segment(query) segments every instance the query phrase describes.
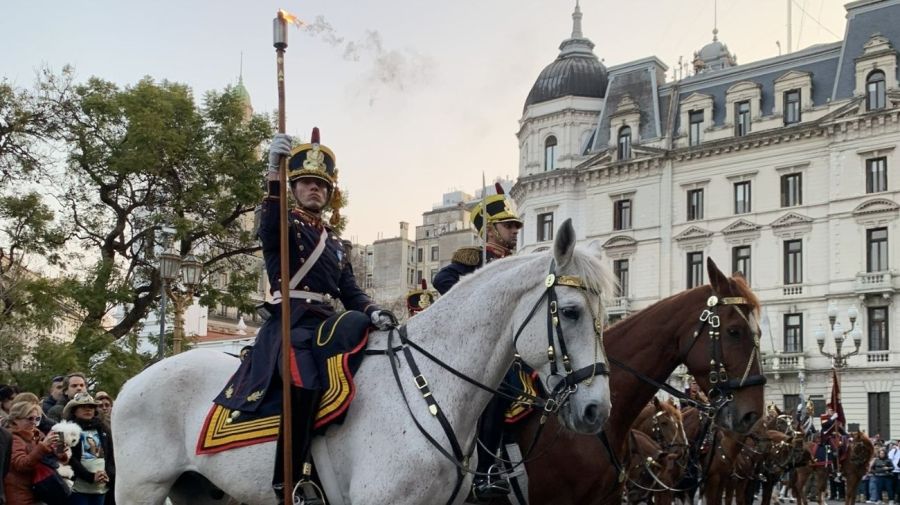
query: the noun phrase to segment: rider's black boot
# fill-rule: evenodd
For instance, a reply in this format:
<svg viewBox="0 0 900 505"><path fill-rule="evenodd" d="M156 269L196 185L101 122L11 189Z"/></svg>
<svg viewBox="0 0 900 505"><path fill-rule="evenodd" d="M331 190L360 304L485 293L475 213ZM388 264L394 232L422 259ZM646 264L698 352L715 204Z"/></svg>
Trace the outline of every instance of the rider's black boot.
<svg viewBox="0 0 900 505"><path fill-rule="evenodd" d="M291 387L291 401L293 414L291 418L292 435L291 454L293 458L292 475L295 486L298 482L305 482L300 486L298 494L303 497L303 501L295 501L294 504L313 505L324 505L323 501L314 491L311 480L311 462L310 454L313 426L321 395L320 391L301 388ZM276 447L276 458L273 476L273 489L280 505L285 503L285 496L291 494L291 490L284 491L284 482L283 458L284 450L283 429L280 429Z"/></svg>
<svg viewBox="0 0 900 505"><path fill-rule="evenodd" d="M507 496L510 492L510 487L508 482L498 470L496 463L496 453L499 449L502 439L505 413L509 405L509 401L499 397L493 397L481 416L478 437L479 443L477 447L478 457L477 473L473 480L471 496L475 501L490 500Z"/></svg>

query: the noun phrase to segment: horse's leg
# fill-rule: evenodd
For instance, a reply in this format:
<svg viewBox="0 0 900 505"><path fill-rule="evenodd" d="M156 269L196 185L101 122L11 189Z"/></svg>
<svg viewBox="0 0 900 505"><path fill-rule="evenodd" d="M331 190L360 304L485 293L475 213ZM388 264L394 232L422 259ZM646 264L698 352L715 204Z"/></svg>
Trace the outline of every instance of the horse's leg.
<svg viewBox="0 0 900 505"><path fill-rule="evenodd" d="M762 483L761 488L761 492L760 501L761 505L770 505L775 484L775 477L770 476L767 480Z"/></svg>

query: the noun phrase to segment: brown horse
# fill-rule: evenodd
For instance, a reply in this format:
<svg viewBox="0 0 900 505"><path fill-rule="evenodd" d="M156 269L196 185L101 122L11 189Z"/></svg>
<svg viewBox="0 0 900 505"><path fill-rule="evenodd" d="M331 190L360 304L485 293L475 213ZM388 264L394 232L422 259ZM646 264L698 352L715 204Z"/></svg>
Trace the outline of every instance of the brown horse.
<svg viewBox="0 0 900 505"><path fill-rule="evenodd" d="M715 418L717 424L738 432L747 432L764 413L762 377L759 362L759 329L756 316L760 304L741 276L730 278L721 273L712 260L707 261L710 284L691 289L665 299L617 323L606 330L604 340L610 362L619 362L659 383L665 381L679 364L683 363L713 401L724 401ZM622 499L622 486L605 446L598 437L581 436L565 430L557 436L542 436L533 452L542 456L527 462L529 500L530 504L616 504ZM614 460L619 464L625 457L625 446L633 421L657 390L656 386L614 364L611 368L610 385L613 404L611 415L604 428ZM527 450L540 426L539 416L533 416L522 423L518 441L523 453ZM558 423L551 417L544 432L556 434ZM718 324L710 336L710 320ZM715 388L728 385L727 393ZM711 360L720 365L711 369Z"/></svg>
<svg viewBox="0 0 900 505"><path fill-rule="evenodd" d="M652 402L643 409L636 420L629 441L629 460L627 464L629 477L626 487L629 503L637 503L652 499L656 505L667 505L673 502L673 489L682 479L688 455L688 444L683 424L682 412L671 402L662 402L654 396ZM645 437L637 436L642 433Z"/></svg>
<svg viewBox="0 0 900 505"><path fill-rule="evenodd" d="M839 458L839 468L845 479L845 505L855 505L857 496L856 488L867 471L874 453L874 447L867 435L863 432L852 432L849 437L847 452ZM807 501L804 491L805 486L811 475L815 475L816 481L816 495L820 504L825 505L825 491L828 478L828 469L823 465L817 465L811 456L808 464L797 468L791 479L791 488L797 501L797 505L807 505ZM815 448L815 443L807 443L806 448L808 454L812 455Z"/></svg>

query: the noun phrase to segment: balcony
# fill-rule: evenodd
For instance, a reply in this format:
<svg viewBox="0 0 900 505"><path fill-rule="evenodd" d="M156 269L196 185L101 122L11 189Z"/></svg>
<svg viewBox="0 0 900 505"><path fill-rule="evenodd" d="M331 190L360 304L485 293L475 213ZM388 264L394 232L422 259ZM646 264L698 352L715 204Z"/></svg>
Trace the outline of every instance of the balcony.
<svg viewBox="0 0 900 505"><path fill-rule="evenodd" d="M805 372L806 366L804 353L786 353L776 352L776 353L763 356L761 361L765 375L772 375L776 380L780 379L782 374L797 374Z"/></svg>
<svg viewBox="0 0 900 505"><path fill-rule="evenodd" d="M872 364L886 364L891 361L890 356L890 351L884 350L886 351L869 351L866 355L867 363Z"/></svg>
<svg viewBox="0 0 900 505"><path fill-rule="evenodd" d="M783 296L794 296L803 294L803 284L796 284L794 285L785 285L783 288Z"/></svg>
<svg viewBox="0 0 900 505"><path fill-rule="evenodd" d="M880 294L889 296L894 293L895 289L893 285L893 277L897 274L892 270L886 270L888 271L858 273L856 277L855 290L858 294Z"/></svg>
<svg viewBox="0 0 900 505"><path fill-rule="evenodd" d="M605 307L607 312L608 317L616 317L620 318L626 316L630 310L630 303L628 297L616 297Z"/></svg>

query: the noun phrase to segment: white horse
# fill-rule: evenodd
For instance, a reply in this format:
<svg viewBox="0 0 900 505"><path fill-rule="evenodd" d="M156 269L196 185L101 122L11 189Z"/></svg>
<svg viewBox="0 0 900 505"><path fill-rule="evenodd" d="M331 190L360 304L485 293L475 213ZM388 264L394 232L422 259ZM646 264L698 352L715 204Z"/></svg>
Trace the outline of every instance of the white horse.
<svg viewBox="0 0 900 505"><path fill-rule="evenodd" d="M463 279L439 301L407 323L408 337L461 373L493 388L499 385L516 352L546 378L549 373L546 296L531 319L527 314L550 289L544 284L555 259L557 313L574 371L607 362L594 319L603 317L599 294L608 294L612 282L596 251L574 250L575 235L568 220L558 231L552 252L524 255L496 261ZM210 455L197 455L194 448L212 400L238 367L238 358L211 351L193 350L161 361L127 382L115 404L113 437L117 467L116 500L121 505L162 504L168 495L175 504L223 503L222 491L238 502L256 505L277 503L270 485L275 454L275 442L263 443ZM367 356L355 377L358 392L344 424L330 428L325 435L315 439L313 453L331 504L439 504L448 502L457 480L457 466L438 452L416 428L399 391L387 356ZM456 377L415 350L416 361L464 449L472 453L478 418L492 395ZM580 383L558 412L565 426L577 432L591 435L599 432L611 410L607 375L598 375ZM401 357L399 373L415 418L449 451L448 439L418 392L406 362ZM388 332L372 332L368 349L386 349ZM463 503L472 477L468 473L453 503ZM527 321L515 347L513 335ZM474 455L466 468L475 469ZM584 289L572 287L580 279Z"/></svg>

